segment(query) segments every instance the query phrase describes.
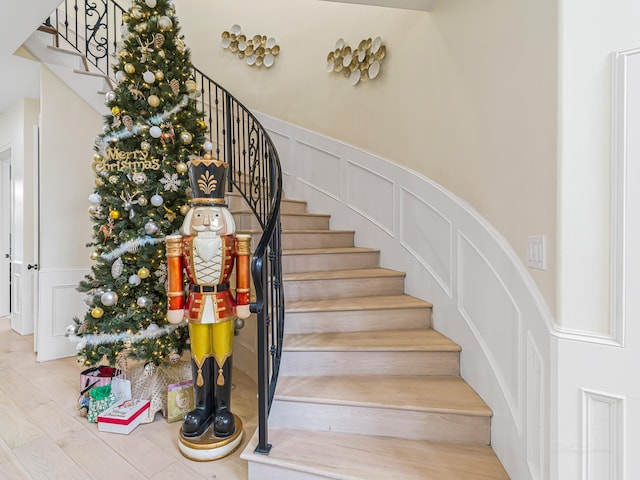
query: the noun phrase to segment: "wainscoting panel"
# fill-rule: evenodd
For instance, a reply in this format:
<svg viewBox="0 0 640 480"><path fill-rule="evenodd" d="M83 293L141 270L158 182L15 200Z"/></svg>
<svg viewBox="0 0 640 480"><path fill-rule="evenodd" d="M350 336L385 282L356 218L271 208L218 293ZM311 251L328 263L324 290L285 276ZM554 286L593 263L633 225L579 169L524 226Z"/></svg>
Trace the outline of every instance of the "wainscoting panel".
<svg viewBox="0 0 640 480"><path fill-rule="evenodd" d="M74 317L83 318L87 308L84 302L84 295L76 290L79 283L89 271L85 270L41 270L39 274L39 303L37 321L38 336L37 343L38 361L45 361L75 355L77 345L66 337L66 327L72 323Z"/></svg>
<svg viewBox="0 0 640 480"><path fill-rule="evenodd" d="M617 480L623 478L624 424L624 398L597 392L582 389L583 441L583 480Z"/></svg>
<svg viewBox="0 0 640 480"><path fill-rule="evenodd" d="M521 399L519 393L519 386L521 354L521 315L513 301L506 286L475 245L461 233L458 242L459 248L458 273L458 300L459 308L484 350L507 396L507 400L514 418L519 420Z"/></svg>
<svg viewBox="0 0 640 480"><path fill-rule="evenodd" d="M394 184L388 179L356 163L346 160L346 204L355 211L368 219L390 235L394 236L394 214L396 210L394 202Z"/></svg>
<svg viewBox="0 0 640 480"><path fill-rule="evenodd" d="M527 412L525 428L527 445L527 454L530 472L533 480L540 480L544 478L545 445L539 427L545 419L544 404L548 393L544 376L544 362L532 336L527 334L526 351L526 363L527 375L526 394Z"/></svg>
<svg viewBox="0 0 640 480"><path fill-rule="evenodd" d="M465 202L423 176L374 154L262 114L256 114L268 131L282 132L289 140L286 153L280 152L284 175L284 189L288 198L306 200L310 211L331 214L331 228L354 230L356 246L380 248L380 266L406 272L405 292L434 303L433 318L436 329L462 346L461 374L493 410L491 438L492 446L512 479L550 479L550 451L552 443L550 419L552 389L550 368L552 316L525 266L501 235ZM524 339L535 345L535 354L528 354ZM536 432L528 434L524 431L533 424ZM531 398L524 401L525 384ZM546 393L536 397L533 390Z"/></svg>
<svg viewBox="0 0 640 480"><path fill-rule="evenodd" d="M341 166L340 157L313 145L298 141L298 150L296 156L298 180L335 199L340 201Z"/></svg>
<svg viewBox="0 0 640 480"><path fill-rule="evenodd" d="M400 200L400 240L402 244L433 276L447 294L451 298L452 245L453 239L451 222L446 219L437 209L407 189L401 187Z"/></svg>

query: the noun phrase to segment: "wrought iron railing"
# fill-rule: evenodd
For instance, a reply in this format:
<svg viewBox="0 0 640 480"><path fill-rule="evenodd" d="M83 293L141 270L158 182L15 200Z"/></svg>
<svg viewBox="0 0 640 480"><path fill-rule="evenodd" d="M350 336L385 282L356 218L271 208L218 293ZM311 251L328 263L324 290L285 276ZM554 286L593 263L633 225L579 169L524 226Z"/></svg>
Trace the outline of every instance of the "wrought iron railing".
<svg viewBox="0 0 640 480"><path fill-rule="evenodd" d="M255 290L255 301L251 305L251 311L257 314L258 330L258 421L259 437L256 452L265 454L269 452L267 421L275 390L281 357L284 326L284 299L282 282L280 205L282 190L281 166L275 146L256 117L232 95L198 69L194 67L194 78L200 90L198 105L209 128L209 138L219 159L228 161L229 167L229 188L243 196L263 230L252 257L252 274ZM116 56L116 46L125 10L112 0L65 0L45 23L49 28L54 27L59 35L101 72L112 77L111 66Z"/></svg>

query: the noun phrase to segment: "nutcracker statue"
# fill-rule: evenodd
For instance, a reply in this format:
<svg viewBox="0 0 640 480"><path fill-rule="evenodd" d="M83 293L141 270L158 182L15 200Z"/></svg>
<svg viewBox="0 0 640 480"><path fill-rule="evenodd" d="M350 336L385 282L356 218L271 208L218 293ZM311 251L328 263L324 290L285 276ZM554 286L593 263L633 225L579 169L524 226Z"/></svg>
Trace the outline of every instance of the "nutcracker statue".
<svg viewBox="0 0 640 480"><path fill-rule="evenodd" d="M179 438L180 451L187 457L196 460L215 460L232 452L242 441L242 422L231 411L231 383L233 339L237 321L240 327L249 315L250 285L250 235L235 235L235 222L225 203L227 163L212 158L209 152L202 158L192 158L188 167L193 196L190 209L185 216L179 235L167 236L166 251L168 266L168 319L172 324L188 320L189 327L195 408L184 417ZM230 289L230 280L235 263L235 300ZM189 280L188 293L185 301L183 275Z"/></svg>

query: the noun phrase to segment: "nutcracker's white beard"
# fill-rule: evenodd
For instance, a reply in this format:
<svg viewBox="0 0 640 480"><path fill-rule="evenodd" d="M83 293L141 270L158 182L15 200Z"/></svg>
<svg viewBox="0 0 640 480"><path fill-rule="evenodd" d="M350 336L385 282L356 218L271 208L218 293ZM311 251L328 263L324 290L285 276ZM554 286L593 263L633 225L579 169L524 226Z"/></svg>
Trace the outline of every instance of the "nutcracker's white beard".
<svg viewBox="0 0 640 480"><path fill-rule="evenodd" d="M194 241L195 250L198 256L205 262L207 262L211 260L221 248L221 237L214 232L199 232Z"/></svg>

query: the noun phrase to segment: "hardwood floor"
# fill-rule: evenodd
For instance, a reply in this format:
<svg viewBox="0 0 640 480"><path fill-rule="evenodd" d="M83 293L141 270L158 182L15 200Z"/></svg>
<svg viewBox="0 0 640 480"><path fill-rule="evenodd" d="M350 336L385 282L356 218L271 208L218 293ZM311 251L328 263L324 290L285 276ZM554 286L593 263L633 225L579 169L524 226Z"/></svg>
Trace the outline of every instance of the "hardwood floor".
<svg viewBox="0 0 640 480"><path fill-rule="evenodd" d="M161 480L200 479L247 480L247 462L239 457L255 430L257 406L255 384L250 378L238 370L233 371L235 388L232 399L234 412L242 418L245 429L243 444L232 455L214 462L194 462L183 457L176 446L180 422L168 424L161 415L157 414L154 422L140 425L128 435L98 432L97 425L76 414L76 403L79 393L79 373L82 369L74 357L37 364L33 350L33 336L20 336L10 329L9 318L0 318L0 476L3 480L20 479L84 480L89 479L121 480L148 479Z"/></svg>

